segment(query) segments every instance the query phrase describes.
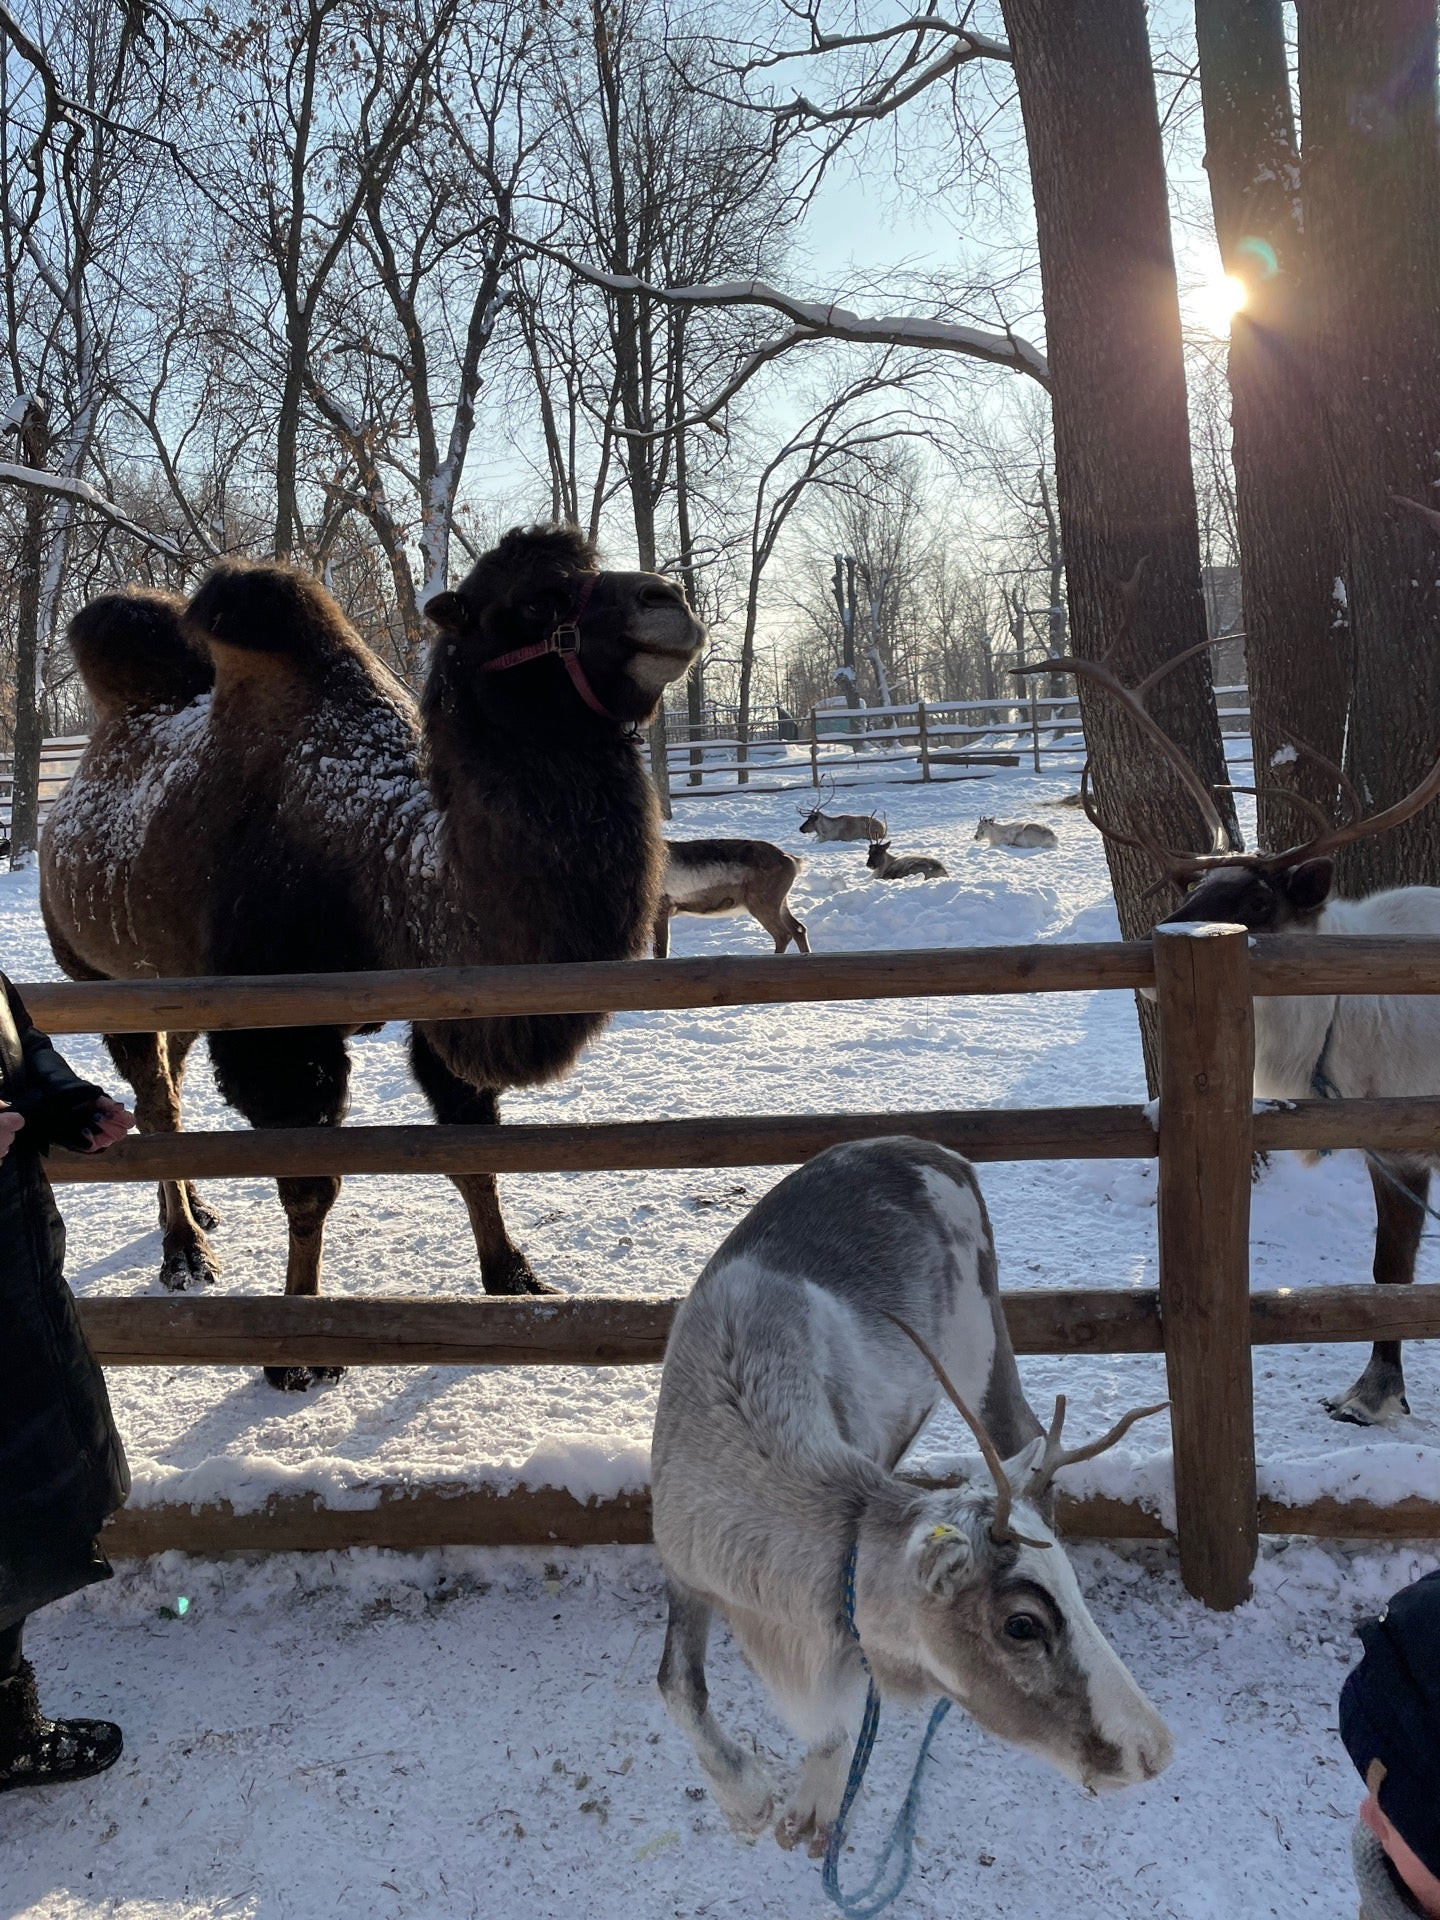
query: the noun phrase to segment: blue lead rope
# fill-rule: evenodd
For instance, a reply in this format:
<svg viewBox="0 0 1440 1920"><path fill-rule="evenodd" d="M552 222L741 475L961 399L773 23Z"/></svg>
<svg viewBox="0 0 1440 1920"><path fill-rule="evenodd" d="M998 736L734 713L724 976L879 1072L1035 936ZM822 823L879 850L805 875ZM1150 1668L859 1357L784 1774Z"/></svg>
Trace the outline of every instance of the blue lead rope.
<svg viewBox="0 0 1440 1920"><path fill-rule="evenodd" d="M823 1862L822 1883L826 1895L848 1920L872 1920L895 1902L907 1884L913 1865L913 1844L920 1803L922 1773L935 1736L952 1702L943 1696L933 1708L904 1800L867 1886L847 1897L839 1886L839 1859L845 1844L849 1817L867 1771L879 1728L880 1699L855 1623L855 1582L857 1543L849 1547L842 1578L843 1620L855 1642L868 1678L866 1705L838 1815L831 1830ZM881 1888L893 1858L896 1863L890 1874L890 1885Z"/></svg>

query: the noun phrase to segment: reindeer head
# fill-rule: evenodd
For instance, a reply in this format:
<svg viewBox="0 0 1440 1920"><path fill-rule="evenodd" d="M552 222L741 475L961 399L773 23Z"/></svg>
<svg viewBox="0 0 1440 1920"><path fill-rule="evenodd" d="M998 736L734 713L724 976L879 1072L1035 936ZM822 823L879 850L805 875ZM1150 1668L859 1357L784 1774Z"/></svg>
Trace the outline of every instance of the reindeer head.
<svg viewBox="0 0 1440 1920"><path fill-rule="evenodd" d="M986 837L987 830L994 827L995 823L994 817L988 816L983 816L979 818L973 839L980 840Z"/></svg>
<svg viewBox="0 0 1440 1920"><path fill-rule="evenodd" d="M658 706L666 685L685 674L701 646L705 633L677 584L657 574L599 571L593 546L573 526L511 529L454 590L431 597L424 610L444 636L435 653L452 684L473 674L493 676L486 684L519 710L534 702L551 715L559 702L569 707L576 695L600 717L628 723L648 721Z"/></svg>
<svg viewBox="0 0 1440 1920"><path fill-rule="evenodd" d="M1440 795L1440 759L1411 791L1382 812L1367 816L1358 792L1342 768L1300 739L1292 740L1293 756L1306 758L1325 775L1344 799L1350 818L1336 827L1312 801L1288 788L1227 785L1212 789L1145 708L1146 695L1179 664L1219 643L1216 637L1183 650L1132 687L1124 685L1111 664L1130 621L1144 561L1123 588L1127 611L1120 635L1098 662L1063 656L1013 670L1018 674L1065 672L1089 679L1120 705L1193 798L1211 843L1205 852L1171 850L1143 829L1125 833L1099 817L1091 795L1088 759L1081 774L1080 799L1089 820L1108 839L1146 853L1160 870L1155 889L1171 884L1187 889L1180 904L1156 924L1211 921L1241 923L1255 933L1310 927L1324 908L1334 883L1334 854L1349 843L1399 826ZM1233 845L1214 801L1214 792L1265 794L1306 814L1318 830L1310 838L1275 852L1248 851ZM1440 525L1440 513L1407 500L1399 502Z"/></svg>
<svg viewBox="0 0 1440 1920"><path fill-rule="evenodd" d="M925 1356L982 1448L994 1489L970 1488L926 1495L899 1554L867 1581L863 1557L857 1619L863 1643L883 1685L891 1677L904 1687L904 1665L920 1664L926 1685L955 1700L989 1731L1043 1758L1090 1791L1122 1787L1157 1775L1169 1762L1173 1745L1168 1729L1101 1633L1084 1602L1075 1574L1047 1518L1053 1478L1062 1466L1093 1457L1116 1443L1135 1421L1162 1408L1135 1409L1100 1440L1070 1451L1060 1445L1066 1403L1058 1399L1051 1429L1004 1462L986 1430L961 1400L936 1357L910 1327L895 1321Z"/></svg>
<svg viewBox="0 0 1440 1920"><path fill-rule="evenodd" d="M817 806L804 813L798 831L802 834L813 834L818 832L818 823L823 817L821 807Z"/></svg>
<svg viewBox="0 0 1440 1920"><path fill-rule="evenodd" d="M889 838L877 838L872 836L867 855L867 869L876 870L883 868L889 855L890 843Z"/></svg>

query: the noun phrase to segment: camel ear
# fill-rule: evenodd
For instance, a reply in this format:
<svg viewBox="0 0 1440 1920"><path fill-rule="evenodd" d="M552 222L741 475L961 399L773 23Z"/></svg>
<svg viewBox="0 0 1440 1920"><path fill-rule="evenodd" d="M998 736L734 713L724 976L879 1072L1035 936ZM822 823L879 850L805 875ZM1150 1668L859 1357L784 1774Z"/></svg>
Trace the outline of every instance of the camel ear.
<svg viewBox="0 0 1440 1920"><path fill-rule="evenodd" d="M469 610L459 594L447 591L431 597L426 603L423 609L425 616L443 631L459 634L467 631L470 624Z"/></svg>

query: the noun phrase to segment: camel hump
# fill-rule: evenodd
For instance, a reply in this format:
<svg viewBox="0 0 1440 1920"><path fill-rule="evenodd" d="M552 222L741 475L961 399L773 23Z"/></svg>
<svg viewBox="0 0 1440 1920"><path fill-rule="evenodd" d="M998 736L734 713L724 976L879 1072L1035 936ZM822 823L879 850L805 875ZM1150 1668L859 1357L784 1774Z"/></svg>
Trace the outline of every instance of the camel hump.
<svg viewBox="0 0 1440 1920"><path fill-rule="evenodd" d="M368 651L349 625L336 602L318 580L291 566L271 562L253 563L230 560L217 565L205 578L189 604L188 619L200 639L209 647L219 690L231 682L290 678L323 670L347 656L368 657Z"/></svg>
<svg viewBox="0 0 1440 1920"><path fill-rule="evenodd" d="M69 640L74 658L98 716L106 718L132 708L183 707L214 684L211 662L185 631L185 603L176 596L140 589L105 595L85 605L69 624Z"/></svg>

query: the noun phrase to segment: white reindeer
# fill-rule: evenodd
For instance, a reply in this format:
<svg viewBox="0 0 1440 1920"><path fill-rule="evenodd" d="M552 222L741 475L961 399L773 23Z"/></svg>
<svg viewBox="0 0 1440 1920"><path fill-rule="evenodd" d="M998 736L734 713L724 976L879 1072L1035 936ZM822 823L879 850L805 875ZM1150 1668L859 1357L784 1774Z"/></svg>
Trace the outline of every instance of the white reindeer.
<svg viewBox="0 0 1440 1920"><path fill-rule="evenodd" d="M1344 797L1351 817L1335 828L1315 803L1287 788L1264 789L1310 816L1319 830L1308 840L1272 853L1236 851L1204 779L1144 707L1144 698L1164 674L1214 641L1184 650L1133 689L1123 683L1111 665L1119 640L1099 662L1067 656L1028 665L1024 673L1066 671L1089 678L1119 703L1190 794L1210 836L1210 850L1199 854L1165 848L1140 825L1123 832L1099 818L1085 766L1079 790L1088 819L1108 838L1148 854L1168 882L1191 889L1177 908L1158 924L1210 921L1242 924L1254 933L1299 933L1440 938L1440 888L1413 886L1384 891L1357 900L1333 899L1334 854L1350 842L1399 826L1440 795L1440 760L1405 797L1372 817L1343 769L1297 738L1290 758L1304 756L1322 771ZM1256 998L1254 1093L1273 1099L1411 1097L1440 1095L1440 999L1434 996L1350 995ZM1426 1210L1431 1169L1440 1164L1440 1152L1367 1155L1377 1215L1372 1274L1380 1285L1412 1283ZM1363 1373L1350 1388L1324 1400L1333 1418L1369 1426L1408 1412L1400 1341L1377 1341ZM1127 586L1127 624L1139 573ZM1434 509L1416 509L1440 526Z"/></svg>
<svg viewBox="0 0 1440 1920"><path fill-rule="evenodd" d="M1169 1763L1171 1735L1092 1620L1049 1519L1050 1485L1059 1467L1116 1441L1138 1411L1095 1445L1066 1455L1058 1444L1064 1402L1047 1437L1024 1399L998 1296L992 1230L973 1170L959 1155L915 1139L898 1137L830 1148L776 1186L725 1239L678 1313L666 1353L652 1451L654 1536L669 1579L670 1613L659 1683L669 1711L691 1739L719 1806L735 1830L754 1834L773 1822L777 1841L822 1853L839 1808L867 1689L860 1648L883 1695L911 1699L947 1695L993 1733L1045 1758L1086 1788L1120 1787L1154 1776ZM721 1730L709 1707L704 1664L710 1617L718 1609L808 1751L799 1783L783 1797L760 1761ZM936 1405L943 1385L978 1436L994 1485L926 1492L895 1469ZM858 1646L841 1617L846 1564L852 1567Z"/></svg>
<svg viewBox="0 0 1440 1920"><path fill-rule="evenodd" d="M773 937L776 954L783 954L792 940L802 955L811 952L806 929L790 910L786 898L804 863L768 841L741 839L708 839L666 843L667 864L654 927L653 957L666 958L669 950L669 919L676 914L713 915L747 910Z"/></svg>
<svg viewBox="0 0 1440 1920"><path fill-rule="evenodd" d="M992 817L981 816L973 838L977 841L984 841L989 847L1036 848L1054 849L1059 845L1055 831L1044 824L1029 822L999 822Z"/></svg>

